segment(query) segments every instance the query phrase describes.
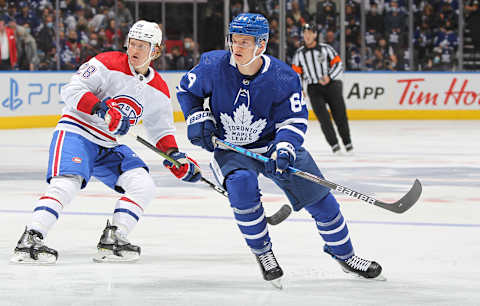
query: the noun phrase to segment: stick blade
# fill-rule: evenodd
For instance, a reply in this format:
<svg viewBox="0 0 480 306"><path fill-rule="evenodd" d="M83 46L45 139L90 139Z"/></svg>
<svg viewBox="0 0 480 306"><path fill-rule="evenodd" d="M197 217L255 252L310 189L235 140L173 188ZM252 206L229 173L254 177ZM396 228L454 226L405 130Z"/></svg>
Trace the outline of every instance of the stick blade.
<svg viewBox="0 0 480 306"><path fill-rule="evenodd" d="M267 217L267 222L271 225L277 225L284 221L284 220L288 218L292 211L291 207L289 205L285 204L278 210L278 211L271 216Z"/></svg>
<svg viewBox="0 0 480 306"><path fill-rule="evenodd" d="M418 179L416 179L413 185L409 191L398 201L393 203L389 203L383 202L376 200L374 204L390 211L397 213L403 213L412 207L418 200L422 192L422 185Z"/></svg>

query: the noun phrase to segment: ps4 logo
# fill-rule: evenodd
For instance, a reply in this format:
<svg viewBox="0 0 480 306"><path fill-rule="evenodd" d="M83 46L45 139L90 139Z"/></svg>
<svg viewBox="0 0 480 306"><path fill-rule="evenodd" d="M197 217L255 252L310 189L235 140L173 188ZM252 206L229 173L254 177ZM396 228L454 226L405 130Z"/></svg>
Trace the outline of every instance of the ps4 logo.
<svg viewBox="0 0 480 306"><path fill-rule="evenodd" d="M25 105L24 100L20 97L27 97L26 101L25 101L27 105L31 105L36 100L35 96L41 96L37 98L43 97L46 93L46 98L41 98L40 104L51 104L54 95L60 96L61 88L68 83L59 83L55 82L45 83L26 83L26 89L24 85L21 89L21 87L15 78L10 78L8 96L2 100L1 105L5 108L14 111L18 109L23 105ZM64 102L59 99L58 104L64 104Z"/></svg>
<svg viewBox="0 0 480 306"><path fill-rule="evenodd" d="M12 78L10 78L10 85L9 96L2 101L2 106L11 110L15 110L20 107L23 103L23 100L18 97L19 88L18 84L16 80Z"/></svg>

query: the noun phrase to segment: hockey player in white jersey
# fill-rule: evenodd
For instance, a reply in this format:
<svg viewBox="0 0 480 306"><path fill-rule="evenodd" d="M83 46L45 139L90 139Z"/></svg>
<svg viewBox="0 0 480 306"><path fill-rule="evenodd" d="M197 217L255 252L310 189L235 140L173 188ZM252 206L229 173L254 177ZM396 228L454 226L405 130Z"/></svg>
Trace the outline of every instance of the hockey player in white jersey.
<svg viewBox="0 0 480 306"><path fill-rule="evenodd" d="M106 52L98 55L82 65L64 88L61 94L66 106L53 134L50 149L48 170L46 178L49 184L45 193L36 203L30 224L25 229L14 251L11 261L17 263L55 263L58 256L57 251L44 245L44 239L59 217L62 211L72 200L79 190L85 187L93 176L121 194L116 202L111 223L107 220L107 224L97 246L99 252L93 257L96 262L117 261L134 261L140 257L140 247L130 243L127 236L132 230L155 195L155 185L148 171L148 167L130 148L117 142L117 136L127 134L131 125L135 125L142 120L151 143L184 165L178 168L168 161L164 161L164 165L176 176L184 181L195 182L202 177L196 162L178 150L174 134L173 115L168 87L159 74L150 67L150 62L160 56L161 48L162 32L156 23L141 20L135 23L129 31L126 42L127 52Z"/></svg>
<svg viewBox="0 0 480 306"><path fill-rule="evenodd" d="M324 250L336 260L345 271L366 278L378 278L382 269L378 263L358 257L354 252L346 223L335 197L324 187L290 174L285 170L290 166L323 177L319 169L307 150L302 146L307 128L308 111L302 96L301 84L298 75L284 63L273 57L264 54L269 36L268 22L263 15L246 13L238 15L230 24L228 39L230 50L203 53L199 64L182 77L177 95L187 122L189 139L191 143L214 153L212 168L219 182L226 188L237 224L246 242L256 257L265 280L271 281L274 286L281 287L282 270L273 252L257 179L260 173L274 181L285 193L296 211L304 208L315 220L316 229L325 242ZM271 158L270 163L263 163L232 151L215 148L212 142L212 135ZM204 98L209 98L209 109L204 109Z"/></svg>

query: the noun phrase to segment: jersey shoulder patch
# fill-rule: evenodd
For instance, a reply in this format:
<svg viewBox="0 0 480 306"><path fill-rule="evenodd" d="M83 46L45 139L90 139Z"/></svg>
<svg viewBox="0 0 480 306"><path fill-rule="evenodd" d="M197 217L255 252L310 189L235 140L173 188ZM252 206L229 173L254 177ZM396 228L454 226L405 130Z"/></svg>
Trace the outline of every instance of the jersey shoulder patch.
<svg viewBox="0 0 480 306"><path fill-rule="evenodd" d="M118 51L112 51L110 52L106 52L98 54L95 58L103 64L109 70L118 71L124 73L128 75L133 75L130 69L128 62L128 57L125 53Z"/></svg>
<svg viewBox="0 0 480 306"><path fill-rule="evenodd" d="M149 85L165 94L169 99L170 97L170 95L168 87L166 83L163 79L158 72L155 71L155 73L154 78L147 84Z"/></svg>

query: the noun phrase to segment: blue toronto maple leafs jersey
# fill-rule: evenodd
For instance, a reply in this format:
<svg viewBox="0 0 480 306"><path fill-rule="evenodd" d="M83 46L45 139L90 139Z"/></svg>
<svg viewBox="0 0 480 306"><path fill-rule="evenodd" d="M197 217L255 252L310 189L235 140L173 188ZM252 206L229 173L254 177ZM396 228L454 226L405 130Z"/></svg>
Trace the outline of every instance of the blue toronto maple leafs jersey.
<svg viewBox="0 0 480 306"><path fill-rule="evenodd" d="M296 73L287 65L274 57L262 55L263 65L255 77L244 76L239 72L229 51L212 51L203 54L200 63L182 77L180 84L177 88L177 97L186 119L197 112L204 110L204 99L209 97L209 106L216 123L216 136L237 145L252 149L259 153L265 153L269 145L281 142L289 142L297 149L302 145L307 127L308 112L302 94L300 79Z"/></svg>

